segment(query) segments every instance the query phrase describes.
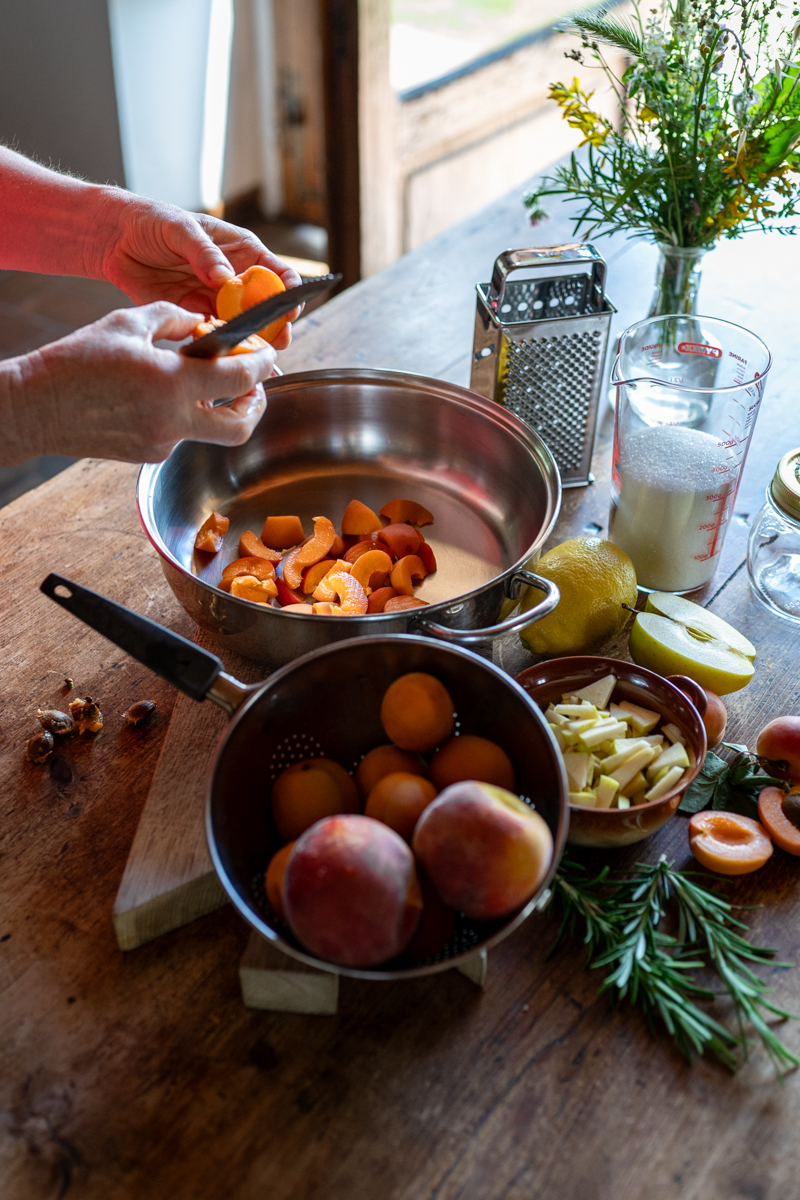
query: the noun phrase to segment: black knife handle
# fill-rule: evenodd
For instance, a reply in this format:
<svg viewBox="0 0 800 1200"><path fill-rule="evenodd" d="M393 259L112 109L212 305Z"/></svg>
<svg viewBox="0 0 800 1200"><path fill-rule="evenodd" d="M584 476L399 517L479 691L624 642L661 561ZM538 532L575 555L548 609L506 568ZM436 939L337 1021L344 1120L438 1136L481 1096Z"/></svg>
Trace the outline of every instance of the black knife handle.
<svg viewBox="0 0 800 1200"><path fill-rule="evenodd" d="M148 618L134 612L106 597L52 572L39 587L44 594L113 643L195 700L202 701L223 669L220 659L177 634L164 628Z"/></svg>

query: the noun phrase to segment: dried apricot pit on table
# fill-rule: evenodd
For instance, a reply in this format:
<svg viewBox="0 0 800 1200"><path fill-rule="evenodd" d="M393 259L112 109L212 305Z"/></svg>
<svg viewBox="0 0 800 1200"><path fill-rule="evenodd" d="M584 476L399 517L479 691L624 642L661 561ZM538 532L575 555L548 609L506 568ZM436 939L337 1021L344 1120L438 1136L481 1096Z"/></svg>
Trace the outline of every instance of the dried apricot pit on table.
<svg viewBox="0 0 800 1200"><path fill-rule="evenodd" d="M399 499L390 502L382 507L379 511L379 515L384 518L391 524L397 523L421 526L433 523L433 515L421 505L415 501Z"/></svg>
<svg viewBox="0 0 800 1200"><path fill-rule="evenodd" d="M69 704L70 713L81 735L86 731L99 732L103 727L103 717L98 705L90 695L85 698L77 698Z"/></svg>
<svg viewBox="0 0 800 1200"><path fill-rule="evenodd" d="M72 733L75 728L75 724L71 716L58 710L44 710L38 709L37 718L42 728L55 735L62 736Z"/></svg>
<svg viewBox="0 0 800 1200"><path fill-rule="evenodd" d="M789 854L800 855L800 791L793 790L786 794L778 787L767 787L761 791L758 801L759 818L773 842Z"/></svg>
<svg viewBox="0 0 800 1200"><path fill-rule="evenodd" d="M380 714L382 725L388 737L404 750L426 753L452 734L455 721L454 707L449 692L437 678L422 672L412 672L399 677L389 687L383 697Z"/></svg>
<svg viewBox="0 0 800 1200"><path fill-rule="evenodd" d="M717 811L702 811L691 817L689 824L689 841L691 852L698 861L710 870L727 875L738 875L752 872L763 866L772 854L773 847L765 829L759 822L739 814Z"/></svg>
<svg viewBox="0 0 800 1200"><path fill-rule="evenodd" d="M287 840L293 840L324 817L345 813L354 813L360 810L358 791L354 780L340 764L327 758L308 759L292 765L278 777L272 787L271 800L273 817L282 836Z"/></svg>
<svg viewBox="0 0 800 1200"><path fill-rule="evenodd" d="M122 715L128 724L137 725L149 720L156 708L155 702L144 700L133 703L130 708Z"/></svg>
<svg viewBox="0 0 800 1200"><path fill-rule="evenodd" d="M293 515L289 516L270 516L266 518L261 535L261 540L264 545L279 550L287 550L297 545L303 541L305 536L299 516Z"/></svg>
<svg viewBox="0 0 800 1200"><path fill-rule="evenodd" d="M41 729L30 739L27 745L27 756L32 763L39 764L43 763L52 753L55 745L53 734L45 729Z"/></svg>
<svg viewBox="0 0 800 1200"><path fill-rule="evenodd" d="M501 747L491 740L475 735L462 735L451 738L436 751L430 762L430 777L439 790L465 780L475 780L501 787L513 792L515 781L514 769L509 757Z"/></svg>
<svg viewBox="0 0 800 1200"><path fill-rule="evenodd" d="M203 552L213 554L218 552L222 545L223 539L229 528L229 519L218 512L213 511L200 528L195 538L195 548Z"/></svg>

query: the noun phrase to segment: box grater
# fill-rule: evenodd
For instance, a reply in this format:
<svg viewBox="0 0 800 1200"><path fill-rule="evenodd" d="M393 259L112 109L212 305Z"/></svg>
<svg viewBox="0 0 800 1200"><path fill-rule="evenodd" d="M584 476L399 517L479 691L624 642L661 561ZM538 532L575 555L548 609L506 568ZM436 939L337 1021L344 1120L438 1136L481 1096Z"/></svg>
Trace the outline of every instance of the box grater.
<svg viewBox="0 0 800 1200"><path fill-rule="evenodd" d="M604 295L605 261L592 245L578 244L505 251L496 259L491 284L478 284L471 382L471 389L508 407L541 436L556 459L564 488L592 483L590 467L611 317L616 311ZM510 279L511 273L527 269L525 279Z"/></svg>

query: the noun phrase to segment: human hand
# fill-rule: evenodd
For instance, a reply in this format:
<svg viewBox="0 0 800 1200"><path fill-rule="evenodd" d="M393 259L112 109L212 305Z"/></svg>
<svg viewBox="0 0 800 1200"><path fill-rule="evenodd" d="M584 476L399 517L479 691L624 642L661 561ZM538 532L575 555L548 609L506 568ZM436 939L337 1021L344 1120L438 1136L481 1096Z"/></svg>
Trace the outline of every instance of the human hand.
<svg viewBox="0 0 800 1200"><path fill-rule="evenodd" d="M226 280L254 265L265 266L279 275L287 289L301 282L300 276L273 254L249 231L207 215L189 213L175 206L121 193L114 189L104 227L101 273L139 305L164 299L194 312L216 314L216 292ZM285 349L291 340L291 329L288 323L273 342L276 349ZM126 197L123 204L118 203L120 194Z"/></svg>
<svg viewBox="0 0 800 1200"><path fill-rule="evenodd" d="M183 438L232 446L245 443L266 409L266 396L258 381L270 377L276 356L272 346L252 353L205 360L189 357L153 345L157 339L182 340L191 333L199 318L165 301L118 311L28 355L0 364L0 384L4 374L6 387L0 389L0 418L8 435L1 456L9 465L40 454L91 456L137 462L160 461ZM212 408L214 398L238 396L230 406Z"/></svg>

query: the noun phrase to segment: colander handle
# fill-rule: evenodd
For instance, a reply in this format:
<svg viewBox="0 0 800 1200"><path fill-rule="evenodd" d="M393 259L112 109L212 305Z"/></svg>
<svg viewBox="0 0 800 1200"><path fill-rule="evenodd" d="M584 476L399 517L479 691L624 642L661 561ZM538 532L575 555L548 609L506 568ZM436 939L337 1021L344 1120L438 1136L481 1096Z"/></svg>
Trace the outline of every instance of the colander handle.
<svg viewBox="0 0 800 1200"><path fill-rule="evenodd" d="M506 584L507 594L512 598L518 597L521 584L531 586L546 593L544 598L531 608L523 612L514 613L502 621L494 625L477 629L460 629L438 624L421 617L416 618L410 628L410 632L420 632L458 645L468 645L490 640L531 624L548 615L558 605L560 598L559 590L554 583L529 571L518 570L509 577Z"/></svg>
<svg viewBox="0 0 800 1200"><path fill-rule="evenodd" d="M212 699L231 714L251 690L225 673L220 659L181 636L132 611L104 596L53 572L40 584L40 590L48 597L113 643L195 700Z"/></svg>
<svg viewBox="0 0 800 1200"><path fill-rule="evenodd" d="M508 275L515 270L534 267L587 265L591 267L591 284L596 307L601 308L603 303L606 271L605 261L593 245L584 243L577 243L558 246L510 250L502 252L495 261L489 295L490 300L497 300L498 306L502 304L504 288Z"/></svg>

